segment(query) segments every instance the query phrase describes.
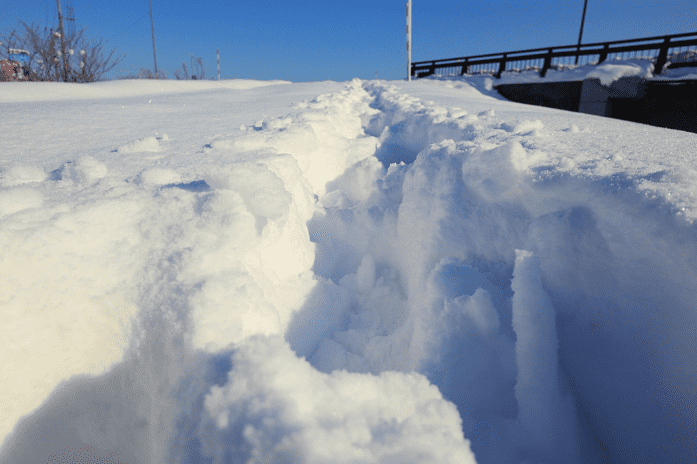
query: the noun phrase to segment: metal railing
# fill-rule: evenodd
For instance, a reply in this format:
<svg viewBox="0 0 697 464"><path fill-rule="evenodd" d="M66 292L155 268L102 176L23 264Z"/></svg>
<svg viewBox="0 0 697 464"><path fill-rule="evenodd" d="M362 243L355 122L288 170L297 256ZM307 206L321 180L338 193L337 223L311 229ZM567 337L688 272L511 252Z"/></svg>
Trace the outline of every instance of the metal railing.
<svg viewBox="0 0 697 464"><path fill-rule="evenodd" d="M681 34L617 41L533 49L509 52L416 62L412 63L411 75L415 77L423 77L431 75L454 76L469 74L492 74L499 79L504 71L539 71L543 78L549 69L562 69L587 64L598 64L610 59L645 59L654 61L654 74L660 74L670 57L680 53L697 51L697 32ZM680 64L673 64L674 68Z"/></svg>

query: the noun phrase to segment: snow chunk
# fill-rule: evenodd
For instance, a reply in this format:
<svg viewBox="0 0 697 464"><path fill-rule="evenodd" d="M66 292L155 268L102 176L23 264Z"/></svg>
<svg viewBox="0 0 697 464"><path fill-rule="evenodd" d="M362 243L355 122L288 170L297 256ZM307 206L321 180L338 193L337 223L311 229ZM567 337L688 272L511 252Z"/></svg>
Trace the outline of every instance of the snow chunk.
<svg viewBox="0 0 697 464"><path fill-rule="evenodd" d="M491 198L499 197L520 182L522 175L528 168L528 163L526 151L519 142L510 142L495 148L483 151L478 150L463 163L463 176L466 182L471 185L484 195Z"/></svg>
<svg viewBox="0 0 697 464"><path fill-rule="evenodd" d="M0 191L0 217L18 212L30 208L38 208L42 206L43 202L43 198L40 192L34 189L26 188L16 188L7 190Z"/></svg>
<svg viewBox="0 0 697 464"><path fill-rule="evenodd" d="M142 171L139 175L137 181L144 185L162 185L173 184L181 182L181 176L176 172L167 168L153 168Z"/></svg>
<svg viewBox="0 0 697 464"><path fill-rule="evenodd" d="M118 147L117 152L122 154L126 154L144 152L157 152L161 151L158 139L153 136L151 136L127 143Z"/></svg>
<svg viewBox="0 0 697 464"><path fill-rule="evenodd" d="M107 167L102 163L90 156L84 156L73 162L69 162L64 165L61 171L61 178L64 180L72 180L74 183L89 186L93 185L106 176L108 171Z"/></svg>
<svg viewBox="0 0 697 464"><path fill-rule="evenodd" d="M231 167L222 169L218 168L207 173L204 177L207 184L215 189L221 189L234 190L240 194L250 212L256 216L273 219L277 219L287 213L291 198L290 194L286 190L280 177L263 164L253 163L237 163Z"/></svg>
<svg viewBox="0 0 697 464"><path fill-rule="evenodd" d="M568 171L572 169L576 166L575 162L570 158L565 157L560 160L558 164L558 168L564 171Z"/></svg>
<svg viewBox="0 0 697 464"><path fill-rule="evenodd" d="M46 173L41 167L22 164L14 164L2 169L0 180L0 185L9 187L34 182L39 182L44 181L47 177Z"/></svg>
<svg viewBox="0 0 697 464"><path fill-rule="evenodd" d="M458 303L462 302L462 307L463 313L467 315L482 336L492 336L498 332L500 325L499 317L491 302L490 296L484 289L480 287L474 293L471 297L459 297Z"/></svg>
<svg viewBox="0 0 697 464"><path fill-rule="evenodd" d="M515 125L504 123L500 127L508 132L516 133L527 133L536 130L540 130L544 128L544 124L538 119L533 121L527 120Z"/></svg>
<svg viewBox="0 0 697 464"><path fill-rule="evenodd" d="M306 361L295 356L289 346L279 338L255 337L237 350L232 357L233 370L228 374L228 383L222 387L214 386L204 400L205 411L208 415L199 432L204 454L211 457L224 456L232 462L248 462L251 457L260 462L349 463L357 462L474 463L475 458L462 434L460 417L454 405L444 400L437 388L421 375L414 373L385 372L377 376L339 371L328 374L317 371Z"/></svg>
<svg viewBox="0 0 697 464"><path fill-rule="evenodd" d="M358 291L362 293L368 293L375 283L376 273L374 259L369 253L363 257L361 264L356 271L356 283Z"/></svg>

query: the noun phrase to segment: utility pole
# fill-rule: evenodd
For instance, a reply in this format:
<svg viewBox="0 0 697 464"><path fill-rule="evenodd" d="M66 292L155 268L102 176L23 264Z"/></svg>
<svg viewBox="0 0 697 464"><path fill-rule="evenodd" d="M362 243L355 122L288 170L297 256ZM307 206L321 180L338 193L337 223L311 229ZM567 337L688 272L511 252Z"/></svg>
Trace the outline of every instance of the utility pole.
<svg viewBox="0 0 697 464"><path fill-rule="evenodd" d="M580 51L580 48L581 44L584 25L587 6L587 1L589 0L584 0L584 5L580 30L577 48L577 51ZM575 64L578 64L579 56L577 53L575 61Z"/></svg>
<svg viewBox="0 0 697 464"><path fill-rule="evenodd" d="M154 70L155 76L157 79L158 73L156 55L156 47L154 29L154 25L152 9L152 0L150 0L150 14L151 22L152 40L153 44L154 66Z"/></svg>
<svg viewBox="0 0 697 464"><path fill-rule="evenodd" d="M408 81L411 82L411 26L412 0L409 0L406 6L406 19L407 49L407 67Z"/></svg>
<svg viewBox="0 0 697 464"><path fill-rule="evenodd" d="M60 0L56 0L57 2L58 14L59 20L59 24L61 43L61 50L63 62L63 76L64 82L68 82L68 68L66 51L65 44L65 37L63 23L63 16L62 16Z"/></svg>
<svg viewBox="0 0 697 464"><path fill-rule="evenodd" d="M219 53L219 49L216 49L217 63L217 72L218 82L220 79L220 62Z"/></svg>

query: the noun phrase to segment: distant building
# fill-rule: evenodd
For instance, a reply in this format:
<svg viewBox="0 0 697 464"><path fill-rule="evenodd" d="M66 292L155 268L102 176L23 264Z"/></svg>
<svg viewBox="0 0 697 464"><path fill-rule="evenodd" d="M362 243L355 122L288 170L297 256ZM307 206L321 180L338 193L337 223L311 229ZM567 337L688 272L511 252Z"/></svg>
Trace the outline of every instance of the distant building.
<svg viewBox="0 0 697 464"><path fill-rule="evenodd" d="M30 70L28 66L24 66L20 62L12 60L0 60L0 82L19 81L39 81L41 80L38 75Z"/></svg>
<svg viewBox="0 0 697 464"><path fill-rule="evenodd" d="M10 81L24 81L28 80L28 76L25 75L23 66L17 61L9 60L0 60L0 80L5 82Z"/></svg>
<svg viewBox="0 0 697 464"><path fill-rule="evenodd" d="M21 63L21 64L25 66L29 64L30 54L29 56L29 51L24 49L19 49L11 48L8 50L9 54L9 59L13 61L17 61Z"/></svg>
<svg viewBox="0 0 697 464"><path fill-rule="evenodd" d="M0 82L17 81L36 81L40 80L37 74L31 71L28 65L29 61L29 51L22 49L14 49L10 48L9 53L10 59L0 60Z"/></svg>

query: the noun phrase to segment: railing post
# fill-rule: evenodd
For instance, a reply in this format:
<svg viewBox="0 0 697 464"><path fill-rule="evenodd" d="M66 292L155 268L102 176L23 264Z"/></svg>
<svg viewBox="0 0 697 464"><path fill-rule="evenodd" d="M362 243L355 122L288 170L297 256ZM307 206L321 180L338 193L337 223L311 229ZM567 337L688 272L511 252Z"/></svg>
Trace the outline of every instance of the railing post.
<svg viewBox="0 0 697 464"><path fill-rule="evenodd" d="M598 65L606 60L607 60L608 52L609 48L609 44L605 43L607 44L604 44L603 51L600 53L599 58Z"/></svg>
<svg viewBox="0 0 697 464"><path fill-rule="evenodd" d="M541 69L540 76L544 78L547 72L551 67L552 54L553 50L554 49L550 48L548 50L548 54L545 56L542 71Z"/></svg>
<svg viewBox="0 0 697 464"><path fill-rule="evenodd" d="M578 44L576 48L575 62L573 63L576 65L578 65L580 49L580 44Z"/></svg>
<svg viewBox="0 0 697 464"><path fill-rule="evenodd" d="M507 59L507 53L504 53L502 58L500 62L499 63L499 68L498 73L494 76L498 79L500 79L503 71L504 72L505 71Z"/></svg>
<svg viewBox="0 0 697 464"><path fill-rule="evenodd" d="M435 73L435 61L432 61L429 70L429 75L434 75Z"/></svg>
<svg viewBox="0 0 697 464"><path fill-rule="evenodd" d="M469 65L468 62L468 58L465 58L465 61L463 65L462 66L461 75L467 74Z"/></svg>
<svg viewBox="0 0 697 464"><path fill-rule="evenodd" d="M660 74L667 61L667 56L669 48L670 42L670 37L666 37L660 49L656 64L654 70L654 74Z"/></svg>

